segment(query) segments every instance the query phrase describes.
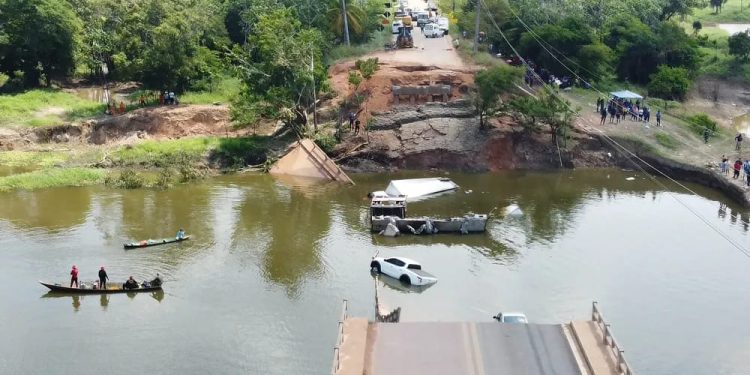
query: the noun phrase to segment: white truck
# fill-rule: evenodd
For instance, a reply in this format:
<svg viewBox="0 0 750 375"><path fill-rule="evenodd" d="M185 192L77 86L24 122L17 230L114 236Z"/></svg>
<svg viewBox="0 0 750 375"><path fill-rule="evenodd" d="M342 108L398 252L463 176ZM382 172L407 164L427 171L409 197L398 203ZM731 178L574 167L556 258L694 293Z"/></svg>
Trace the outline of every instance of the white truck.
<svg viewBox="0 0 750 375"><path fill-rule="evenodd" d="M398 257L385 258L381 257L373 257L370 266L371 270L391 277L397 279L406 284L421 286L433 284L437 282L437 278L431 274L423 271L421 265L417 262L408 258Z"/></svg>
<svg viewBox="0 0 750 375"><path fill-rule="evenodd" d="M422 30L426 38L434 38L443 37L444 35L444 31L440 30L438 25L434 23L429 23L425 25L424 26Z"/></svg>
<svg viewBox="0 0 750 375"><path fill-rule="evenodd" d="M444 35L447 35L449 32L449 19L446 17L439 17L437 20L437 24L440 30L442 30Z"/></svg>

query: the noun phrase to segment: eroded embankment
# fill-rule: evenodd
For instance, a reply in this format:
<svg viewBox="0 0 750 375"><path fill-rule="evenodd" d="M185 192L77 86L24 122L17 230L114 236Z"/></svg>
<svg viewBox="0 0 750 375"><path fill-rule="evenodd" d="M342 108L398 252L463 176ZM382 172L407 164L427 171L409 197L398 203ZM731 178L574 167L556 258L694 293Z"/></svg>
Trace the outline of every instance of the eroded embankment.
<svg viewBox="0 0 750 375"><path fill-rule="evenodd" d="M139 109L122 115L112 116L57 126L22 130L5 129L0 135L0 149L5 150L22 149L41 144L91 144L96 145L126 143L141 139L171 139L194 136L211 136L242 135L230 127L229 107L225 106L203 105L187 105L185 106L164 106Z"/></svg>
<svg viewBox="0 0 750 375"><path fill-rule="evenodd" d="M646 172L658 175L660 170L672 178L696 183L720 190L736 201L750 208L750 201L745 190L722 176L708 169L671 160L655 153L645 144L633 139L614 139L617 143L638 156L640 160L602 136L575 129L569 131L568 140L559 139L559 148L548 129L532 132L515 124L509 117L492 120L487 128L481 129L468 102L458 101L447 103L430 103L419 106L398 106L388 112L377 113L369 131L365 136L350 138L337 149L336 158L346 170L357 172L378 172L399 169L425 170L429 169L475 171L492 171L508 169L543 169L619 167L633 169L638 167L634 162L643 167Z"/></svg>

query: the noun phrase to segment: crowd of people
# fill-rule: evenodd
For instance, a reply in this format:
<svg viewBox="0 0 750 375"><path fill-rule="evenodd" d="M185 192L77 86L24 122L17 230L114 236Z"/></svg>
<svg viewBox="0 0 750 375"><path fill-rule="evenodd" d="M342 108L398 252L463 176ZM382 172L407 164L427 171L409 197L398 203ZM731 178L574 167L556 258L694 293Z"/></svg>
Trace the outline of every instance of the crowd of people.
<svg viewBox="0 0 750 375"><path fill-rule="evenodd" d="M734 162L731 167L733 173L732 178L735 179L741 178L741 174L744 174L744 178L746 181L745 185L750 187L750 160L745 159L744 163L739 156ZM729 160L725 155L722 155L722 160L720 164L720 170L723 175L728 175L730 169ZM741 138L740 140L737 142L741 142ZM742 135L737 135L740 137Z"/></svg>
<svg viewBox="0 0 750 375"><path fill-rule="evenodd" d="M164 91L157 94L153 92L142 93L138 99L138 107L145 107L151 105L179 105L179 99L173 91ZM118 102L113 100L108 104L106 113L110 115L119 115L124 114L127 110L127 106L123 100Z"/></svg>
<svg viewBox="0 0 750 375"><path fill-rule="evenodd" d="M602 98L598 98L596 104L596 112L600 114L600 124L603 125L609 115L609 123L618 123L622 120L626 120L628 117L633 121L650 123L651 110L639 100L633 101L620 98L612 98L608 101ZM657 109L656 116L656 126L661 126L661 112Z"/></svg>

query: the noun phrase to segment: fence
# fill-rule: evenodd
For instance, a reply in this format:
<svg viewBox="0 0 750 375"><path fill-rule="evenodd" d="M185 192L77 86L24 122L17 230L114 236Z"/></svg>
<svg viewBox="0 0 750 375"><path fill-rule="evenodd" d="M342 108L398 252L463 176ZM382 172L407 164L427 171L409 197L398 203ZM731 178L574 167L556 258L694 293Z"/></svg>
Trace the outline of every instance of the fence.
<svg viewBox="0 0 750 375"><path fill-rule="evenodd" d="M341 315L338 323L336 343L333 349L334 351L333 363L331 371L331 375L334 375L338 372L340 364L340 347L343 342L344 337L343 332L344 326L344 322L348 316L348 301L344 298L343 302Z"/></svg>
<svg viewBox="0 0 750 375"><path fill-rule="evenodd" d="M592 319L603 332L603 343L611 349L617 361L617 367L621 375L634 375L624 356L624 351L617 343L610 329L610 325L606 323L597 305L596 300L592 304Z"/></svg>

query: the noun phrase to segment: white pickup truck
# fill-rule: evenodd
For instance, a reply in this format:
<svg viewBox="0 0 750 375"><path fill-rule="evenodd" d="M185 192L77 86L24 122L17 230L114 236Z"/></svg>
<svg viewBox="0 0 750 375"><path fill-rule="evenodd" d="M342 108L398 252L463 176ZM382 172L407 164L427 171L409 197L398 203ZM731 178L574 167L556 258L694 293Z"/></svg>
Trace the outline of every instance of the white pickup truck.
<svg viewBox="0 0 750 375"><path fill-rule="evenodd" d="M399 280L407 284L422 286L423 285L429 285L437 282L437 278L421 269L421 265L417 262L408 258L398 257L385 258L381 257L373 257L370 266L371 269L378 273L381 273Z"/></svg>

